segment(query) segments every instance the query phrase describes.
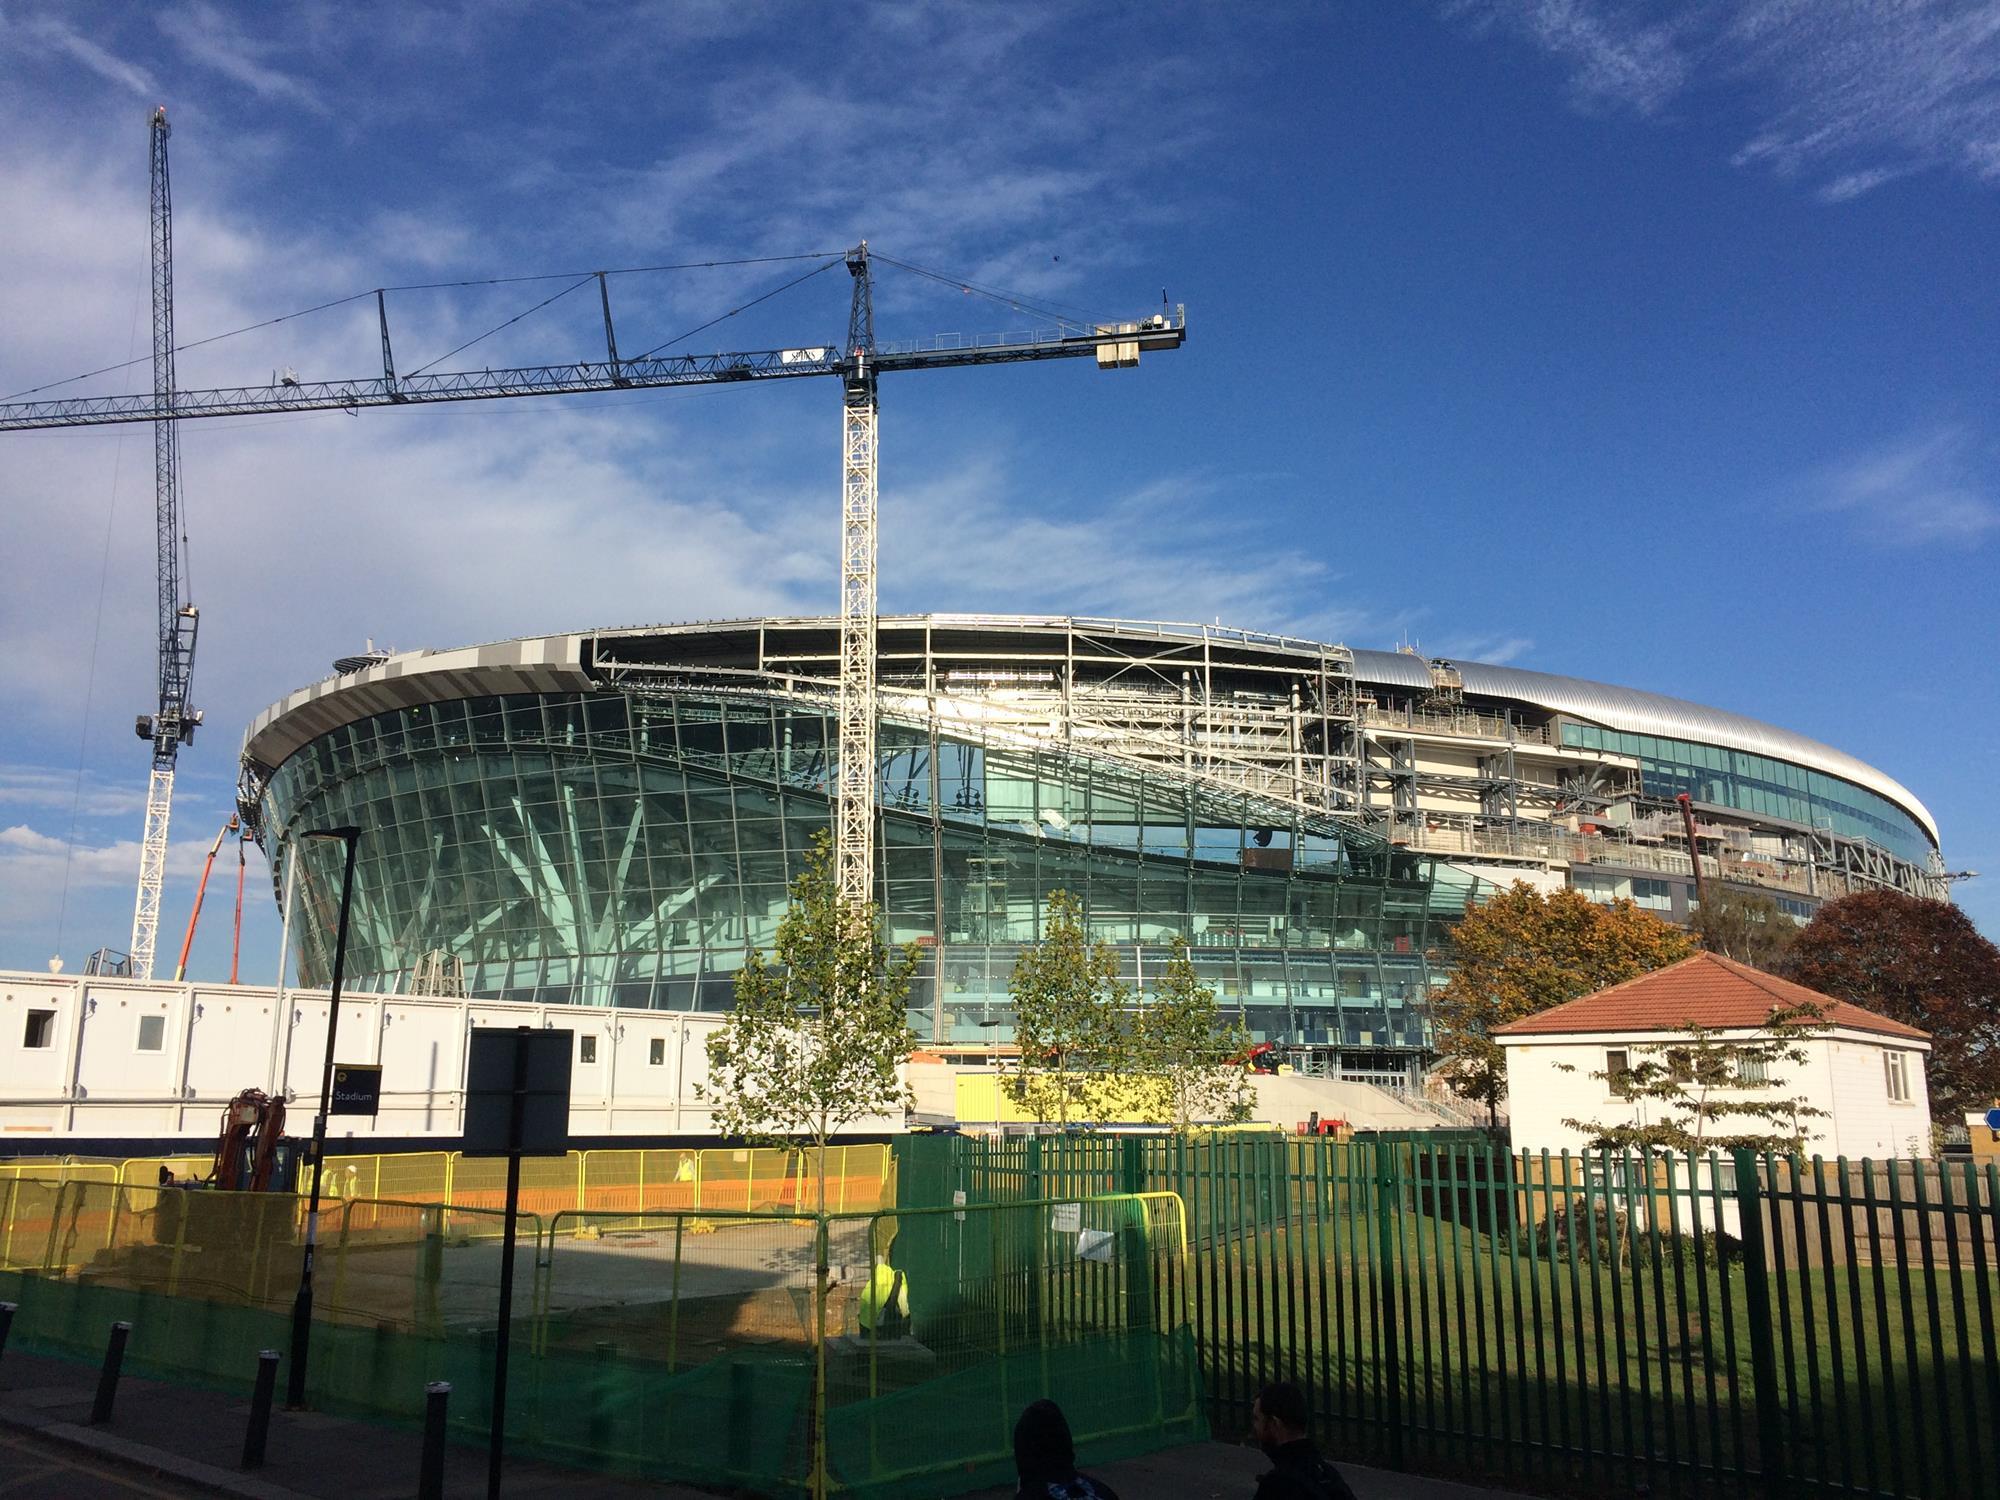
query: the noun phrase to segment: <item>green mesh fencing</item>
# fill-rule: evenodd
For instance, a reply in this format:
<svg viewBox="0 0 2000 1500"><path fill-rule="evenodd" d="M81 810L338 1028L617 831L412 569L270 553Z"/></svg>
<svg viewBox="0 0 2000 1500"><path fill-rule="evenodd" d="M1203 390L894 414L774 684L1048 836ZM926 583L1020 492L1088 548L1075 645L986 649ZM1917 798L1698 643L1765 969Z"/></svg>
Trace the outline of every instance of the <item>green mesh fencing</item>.
<svg viewBox="0 0 2000 1500"><path fill-rule="evenodd" d="M1187 1304L1185 1213L1171 1193L814 1216L720 1211L559 1211L545 1223L523 1216L507 1423L510 1451L588 1468L777 1495L806 1491L881 1498L954 1494L1006 1479L1012 1423L1027 1402L1049 1395L1064 1404L1082 1451L1095 1462L1205 1433ZM12 1337L27 1350L95 1362L113 1320L133 1324L126 1360L134 1374L239 1393L249 1390L259 1349L288 1347L303 1217L292 1197L22 1179L6 1188L29 1270L0 1271L0 1296L20 1303ZM452 1428L475 1443L488 1430L500 1251L487 1210L346 1198L324 1213L308 1393L318 1409L385 1423L419 1424L427 1382L450 1381ZM903 1281L909 1318L893 1330L865 1318L863 1297L879 1258Z"/></svg>

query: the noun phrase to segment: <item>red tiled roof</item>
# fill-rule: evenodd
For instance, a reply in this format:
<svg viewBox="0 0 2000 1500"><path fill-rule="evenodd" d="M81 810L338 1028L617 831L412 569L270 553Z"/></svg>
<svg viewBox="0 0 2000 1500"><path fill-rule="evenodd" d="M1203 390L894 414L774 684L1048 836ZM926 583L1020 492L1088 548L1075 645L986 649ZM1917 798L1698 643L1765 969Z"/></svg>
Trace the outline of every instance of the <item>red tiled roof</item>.
<svg viewBox="0 0 2000 1500"><path fill-rule="evenodd" d="M1701 952L1683 961L1494 1029L1494 1036L1681 1031L1694 1024L1712 1030L1761 1028L1774 1010L1816 1007L1829 1025L1916 1040L1929 1040L1923 1031L1713 953Z"/></svg>

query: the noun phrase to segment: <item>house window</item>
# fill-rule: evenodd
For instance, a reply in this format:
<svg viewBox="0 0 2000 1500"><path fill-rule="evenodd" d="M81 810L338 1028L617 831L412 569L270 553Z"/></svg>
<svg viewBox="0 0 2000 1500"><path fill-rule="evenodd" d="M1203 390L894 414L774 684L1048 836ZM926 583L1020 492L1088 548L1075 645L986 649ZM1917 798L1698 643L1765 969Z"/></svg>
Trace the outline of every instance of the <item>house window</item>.
<svg viewBox="0 0 2000 1500"><path fill-rule="evenodd" d="M1738 1053L1736 1060L1736 1081L1743 1086L1762 1086L1771 1083L1770 1060L1761 1054Z"/></svg>
<svg viewBox="0 0 2000 1500"><path fill-rule="evenodd" d="M165 1017L160 1015L143 1015L138 1020L137 1050L144 1052L159 1052L163 1050Z"/></svg>
<svg viewBox="0 0 2000 1500"><path fill-rule="evenodd" d="M1607 1049L1605 1071L1612 1095L1621 1098L1631 1098L1629 1079L1630 1065L1628 1049Z"/></svg>
<svg viewBox="0 0 2000 1500"><path fill-rule="evenodd" d="M1675 1083L1689 1083L1695 1081L1695 1063L1694 1054L1689 1049L1670 1049L1667 1054L1668 1072Z"/></svg>
<svg viewBox="0 0 2000 1500"><path fill-rule="evenodd" d="M1908 1070L1908 1054L1898 1051L1891 1051L1884 1054L1885 1073L1889 1100L1893 1103L1906 1103L1910 1101L1911 1094Z"/></svg>
<svg viewBox="0 0 2000 1500"><path fill-rule="evenodd" d="M586 1034L579 1037L579 1061L585 1064L591 1064L596 1061L597 1049L597 1039L595 1035Z"/></svg>
<svg viewBox="0 0 2000 1500"><path fill-rule="evenodd" d="M25 1049L47 1049L54 1045L54 1026L56 1011L48 1009L32 1009L27 1012L23 1044Z"/></svg>
<svg viewBox="0 0 2000 1500"><path fill-rule="evenodd" d="M653 1066L660 1066L665 1063L665 1038L656 1037L649 1040L649 1064Z"/></svg>

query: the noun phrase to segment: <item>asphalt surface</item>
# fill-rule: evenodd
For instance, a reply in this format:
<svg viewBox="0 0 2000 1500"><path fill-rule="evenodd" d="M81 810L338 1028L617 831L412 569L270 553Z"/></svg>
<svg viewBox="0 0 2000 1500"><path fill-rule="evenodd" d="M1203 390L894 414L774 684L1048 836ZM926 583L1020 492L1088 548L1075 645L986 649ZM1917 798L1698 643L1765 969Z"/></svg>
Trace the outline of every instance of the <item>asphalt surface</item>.
<svg viewBox="0 0 2000 1500"><path fill-rule="evenodd" d="M16 1430L0 1430L0 1500L82 1500L86 1497L102 1497L106 1500L133 1500L137 1497L163 1497L167 1500L213 1495L211 1490L193 1488L163 1476L149 1475L141 1465L99 1459L33 1433Z"/></svg>
<svg viewBox="0 0 2000 1500"><path fill-rule="evenodd" d="M392 1427L367 1425L313 1412L275 1412L266 1467L247 1473L237 1466L248 1408L240 1398L128 1376L121 1382L113 1420L99 1427L88 1422L97 1371L89 1365L8 1351L0 1359L0 1500L137 1500L141 1497L231 1496L238 1500L408 1500L415 1490L420 1434ZM1184 1445L1092 1471L1130 1500L1248 1500L1267 1461L1253 1449L1210 1442ZM710 1492L510 1459L504 1484L508 1500L717 1500ZM1500 1492L1355 1465L1340 1465L1359 1500L1518 1500ZM446 1500L484 1500L484 1454L480 1448L452 1445L446 1459ZM1006 1486L964 1500L1006 1500L1014 1491Z"/></svg>

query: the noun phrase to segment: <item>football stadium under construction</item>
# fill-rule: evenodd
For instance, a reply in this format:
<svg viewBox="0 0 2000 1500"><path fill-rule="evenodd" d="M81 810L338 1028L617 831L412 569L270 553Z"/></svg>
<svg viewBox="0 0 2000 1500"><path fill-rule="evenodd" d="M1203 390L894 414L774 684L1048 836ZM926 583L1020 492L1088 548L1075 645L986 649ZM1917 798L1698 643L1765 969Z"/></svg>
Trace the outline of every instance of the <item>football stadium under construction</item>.
<svg viewBox="0 0 2000 1500"><path fill-rule="evenodd" d="M1877 885L1942 896L1935 824L1906 788L1840 751L1759 722L1666 697L1546 674L1215 627L1100 620L926 615L878 622L874 895L893 941L917 943L926 958L909 1019L924 1044L987 1046L1009 1037L1008 973L1055 889L1081 897L1094 936L1117 947L1135 990L1183 937L1203 975L1252 1030L1312 1070L1401 1083L1412 1079L1427 1042L1423 999L1446 974L1445 927L1486 884L1559 882L1685 920L1694 870L1675 797L1689 794L1702 870L1718 882L1767 892L1799 918L1830 896ZM357 658L260 714L243 741L241 812L294 911L302 983L327 981L340 873L337 847L300 844L301 829L366 827L356 869L347 981L365 990L714 1014L726 1010L746 951L769 948L803 850L832 817L839 623L826 619L765 619L529 639L458 650Z"/></svg>

